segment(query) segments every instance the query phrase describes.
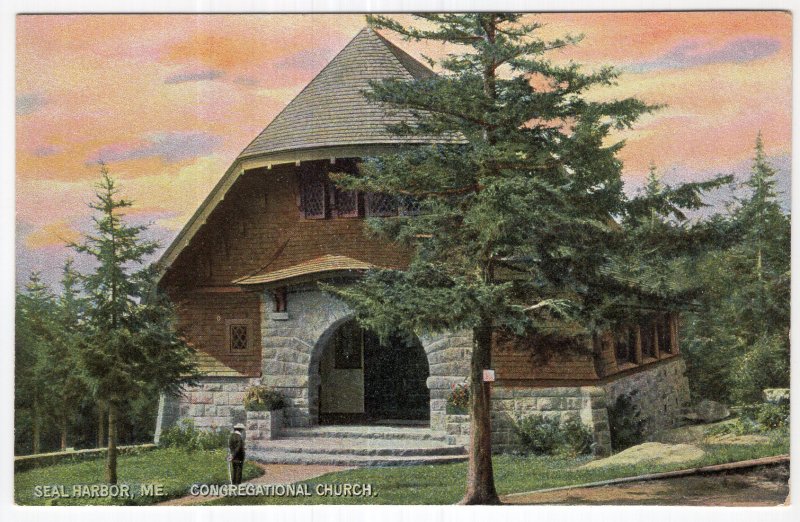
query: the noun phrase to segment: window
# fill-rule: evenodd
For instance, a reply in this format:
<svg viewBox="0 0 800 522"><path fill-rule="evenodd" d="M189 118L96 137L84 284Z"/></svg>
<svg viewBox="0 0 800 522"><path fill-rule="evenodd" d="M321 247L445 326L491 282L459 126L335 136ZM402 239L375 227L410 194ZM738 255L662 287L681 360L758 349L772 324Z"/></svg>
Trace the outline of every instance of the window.
<svg viewBox="0 0 800 522"><path fill-rule="evenodd" d="M412 216L419 215L420 211L420 205L418 200L412 196L405 195L400 198L399 209L399 214L405 216Z"/></svg>
<svg viewBox="0 0 800 522"><path fill-rule="evenodd" d="M245 319L239 319L235 320L230 320L226 321L226 343L230 353L238 353L249 352L252 341L252 330L250 327L250 321Z"/></svg>
<svg viewBox="0 0 800 522"><path fill-rule="evenodd" d="M273 290L274 302L274 312L278 313L282 313L287 311L287 291L286 287L280 287Z"/></svg>
<svg viewBox="0 0 800 522"><path fill-rule="evenodd" d="M337 217L357 217L361 215L360 194L356 191L347 191L334 187L333 191L334 197L334 204Z"/></svg>
<svg viewBox="0 0 800 522"><path fill-rule="evenodd" d="M671 318L670 314L664 314L661 318L658 329L659 339L659 350L664 353L672 353L672 339Z"/></svg>
<svg viewBox="0 0 800 522"><path fill-rule="evenodd" d="M640 329L641 333L642 355L643 358L655 358L656 356L655 346L654 325L652 322L648 321Z"/></svg>
<svg viewBox="0 0 800 522"><path fill-rule="evenodd" d="M301 206L304 216L309 219L323 219L327 217L328 213L328 196L329 192L328 185L327 176L323 173L306 169L300 173L300 190Z"/></svg>
<svg viewBox="0 0 800 522"><path fill-rule="evenodd" d="M231 350L234 351L246 350L248 346L248 334L246 325L235 324L230 326L230 336Z"/></svg>
<svg viewBox="0 0 800 522"><path fill-rule="evenodd" d="M394 216L398 214L398 203L396 199L390 195L378 193L369 193L365 195L366 211L366 215L369 217L379 217Z"/></svg>
<svg viewBox="0 0 800 522"><path fill-rule="evenodd" d="M341 326L336 332L333 341L335 354L334 369L362 369L362 351L364 336L364 332L355 321L351 321Z"/></svg>
<svg viewBox="0 0 800 522"><path fill-rule="evenodd" d="M635 330L631 328L626 328L616 334L615 343L615 353L618 366L619 365L630 364L628 363L637 364L636 350L636 339Z"/></svg>

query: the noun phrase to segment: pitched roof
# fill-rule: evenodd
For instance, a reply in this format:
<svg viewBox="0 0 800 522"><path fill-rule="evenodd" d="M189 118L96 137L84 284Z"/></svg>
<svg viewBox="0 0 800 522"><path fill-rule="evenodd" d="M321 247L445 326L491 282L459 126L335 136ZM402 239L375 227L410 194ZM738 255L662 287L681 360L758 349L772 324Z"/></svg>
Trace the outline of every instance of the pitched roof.
<svg viewBox="0 0 800 522"><path fill-rule="evenodd" d="M273 120L240 154L201 204L158 261L160 278L192 239L244 170L251 162L269 164L312 159L326 159L332 157L355 157L403 144L441 142L443 137L402 137L390 133L386 127L409 117L407 112L397 111L391 116L378 104L369 102L363 95L370 81L388 78L423 79L435 73L371 29L363 28L344 48Z"/></svg>
<svg viewBox="0 0 800 522"><path fill-rule="evenodd" d="M374 265L344 256L338 255L326 255L283 269L242 277L233 282L237 284L265 284L288 280L310 275L337 273L368 270L375 267Z"/></svg>
<svg viewBox="0 0 800 522"><path fill-rule="evenodd" d="M371 29L364 27L242 152L240 158L291 150L360 144L386 144L431 142L434 138L407 137L391 134L386 127L409 119L410 113L396 112L389 114L385 108L366 99L364 92L369 90L371 81L391 78L408 80L424 79L433 75L432 71Z"/></svg>

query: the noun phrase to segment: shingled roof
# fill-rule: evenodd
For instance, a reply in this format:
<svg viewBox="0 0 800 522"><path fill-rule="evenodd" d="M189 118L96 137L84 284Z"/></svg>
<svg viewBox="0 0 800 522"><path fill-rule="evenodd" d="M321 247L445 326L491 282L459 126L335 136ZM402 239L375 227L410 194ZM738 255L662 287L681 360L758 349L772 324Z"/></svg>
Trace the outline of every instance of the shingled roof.
<svg viewBox="0 0 800 522"><path fill-rule="evenodd" d="M240 154L222 177L159 260L161 276L188 244L244 170L274 164L337 157L353 157L379 152L398 145L432 143L461 138L450 138L418 136L398 136L387 130L388 125L412 119L410 112L394 109L388 110L380 104L367 100L363 93L370 89L370 81L392 78L411 80L431 77L435 73L370 28L363 28Z"/></svg>
<svg viewBox="0 0 800 522"><path fill-rule="evenodd" d="M370 28L364 28L340 52L273 120L240 154L240 158L291 150L360 144L382 144L431 142L432 138L396 136L387 130L387 125L409 120L410 114L396 111L391 115L379 104L367 100L363 93L370 89L370 81L390 78L407 80L422 79L432 76L433 72Z"/></svg>

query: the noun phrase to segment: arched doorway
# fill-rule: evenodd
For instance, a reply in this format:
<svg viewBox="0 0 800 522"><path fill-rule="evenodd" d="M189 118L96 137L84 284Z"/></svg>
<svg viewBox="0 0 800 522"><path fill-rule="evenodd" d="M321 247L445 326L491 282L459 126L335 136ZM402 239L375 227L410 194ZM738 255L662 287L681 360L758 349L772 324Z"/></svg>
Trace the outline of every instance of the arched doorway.
<svg viewBox="0 0 800 522"><path fill-rule="evenodd" d="M323 347L318 362L319 380L318 397L319 424L364 423L428 425L430 418L430 394L426 382L430 372L426 354L420 341L414 336L394 335L383 343L374 333L360 327L352 318L340 324L328 338Z"/></svg>

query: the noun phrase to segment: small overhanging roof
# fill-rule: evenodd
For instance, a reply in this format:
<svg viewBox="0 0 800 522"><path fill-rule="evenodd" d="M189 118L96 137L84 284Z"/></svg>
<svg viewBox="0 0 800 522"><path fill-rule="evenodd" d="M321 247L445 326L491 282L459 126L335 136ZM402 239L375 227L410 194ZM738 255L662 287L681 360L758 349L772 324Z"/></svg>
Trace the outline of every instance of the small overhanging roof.
<svg viewBox="0 0 800 522"><path fill-rule="evenodd" d="M379 104L371 103L364 95L371 82L389 78L412 80L433 76L432 71L370 28L364 28L333 59L238 156L158 261L160 278L190 242L241 175L248 169L270 168L274 165L337 158L377 156L396 151L398 146L419 144L463 141L463 137L448 138L416 136L399 136L390 132L386 126L409 120L411 113L397 110L388 111Z"/></svg>
<svg viewBox="0 0 800 522"><path fill-rule="evenodd" d="M377 267L369 263L339 255L324 255L283 269L246 276L233 281L233 283L243 285L252 285L285 283L315 276L317 277L350 274L361 272Z"/></svg>

